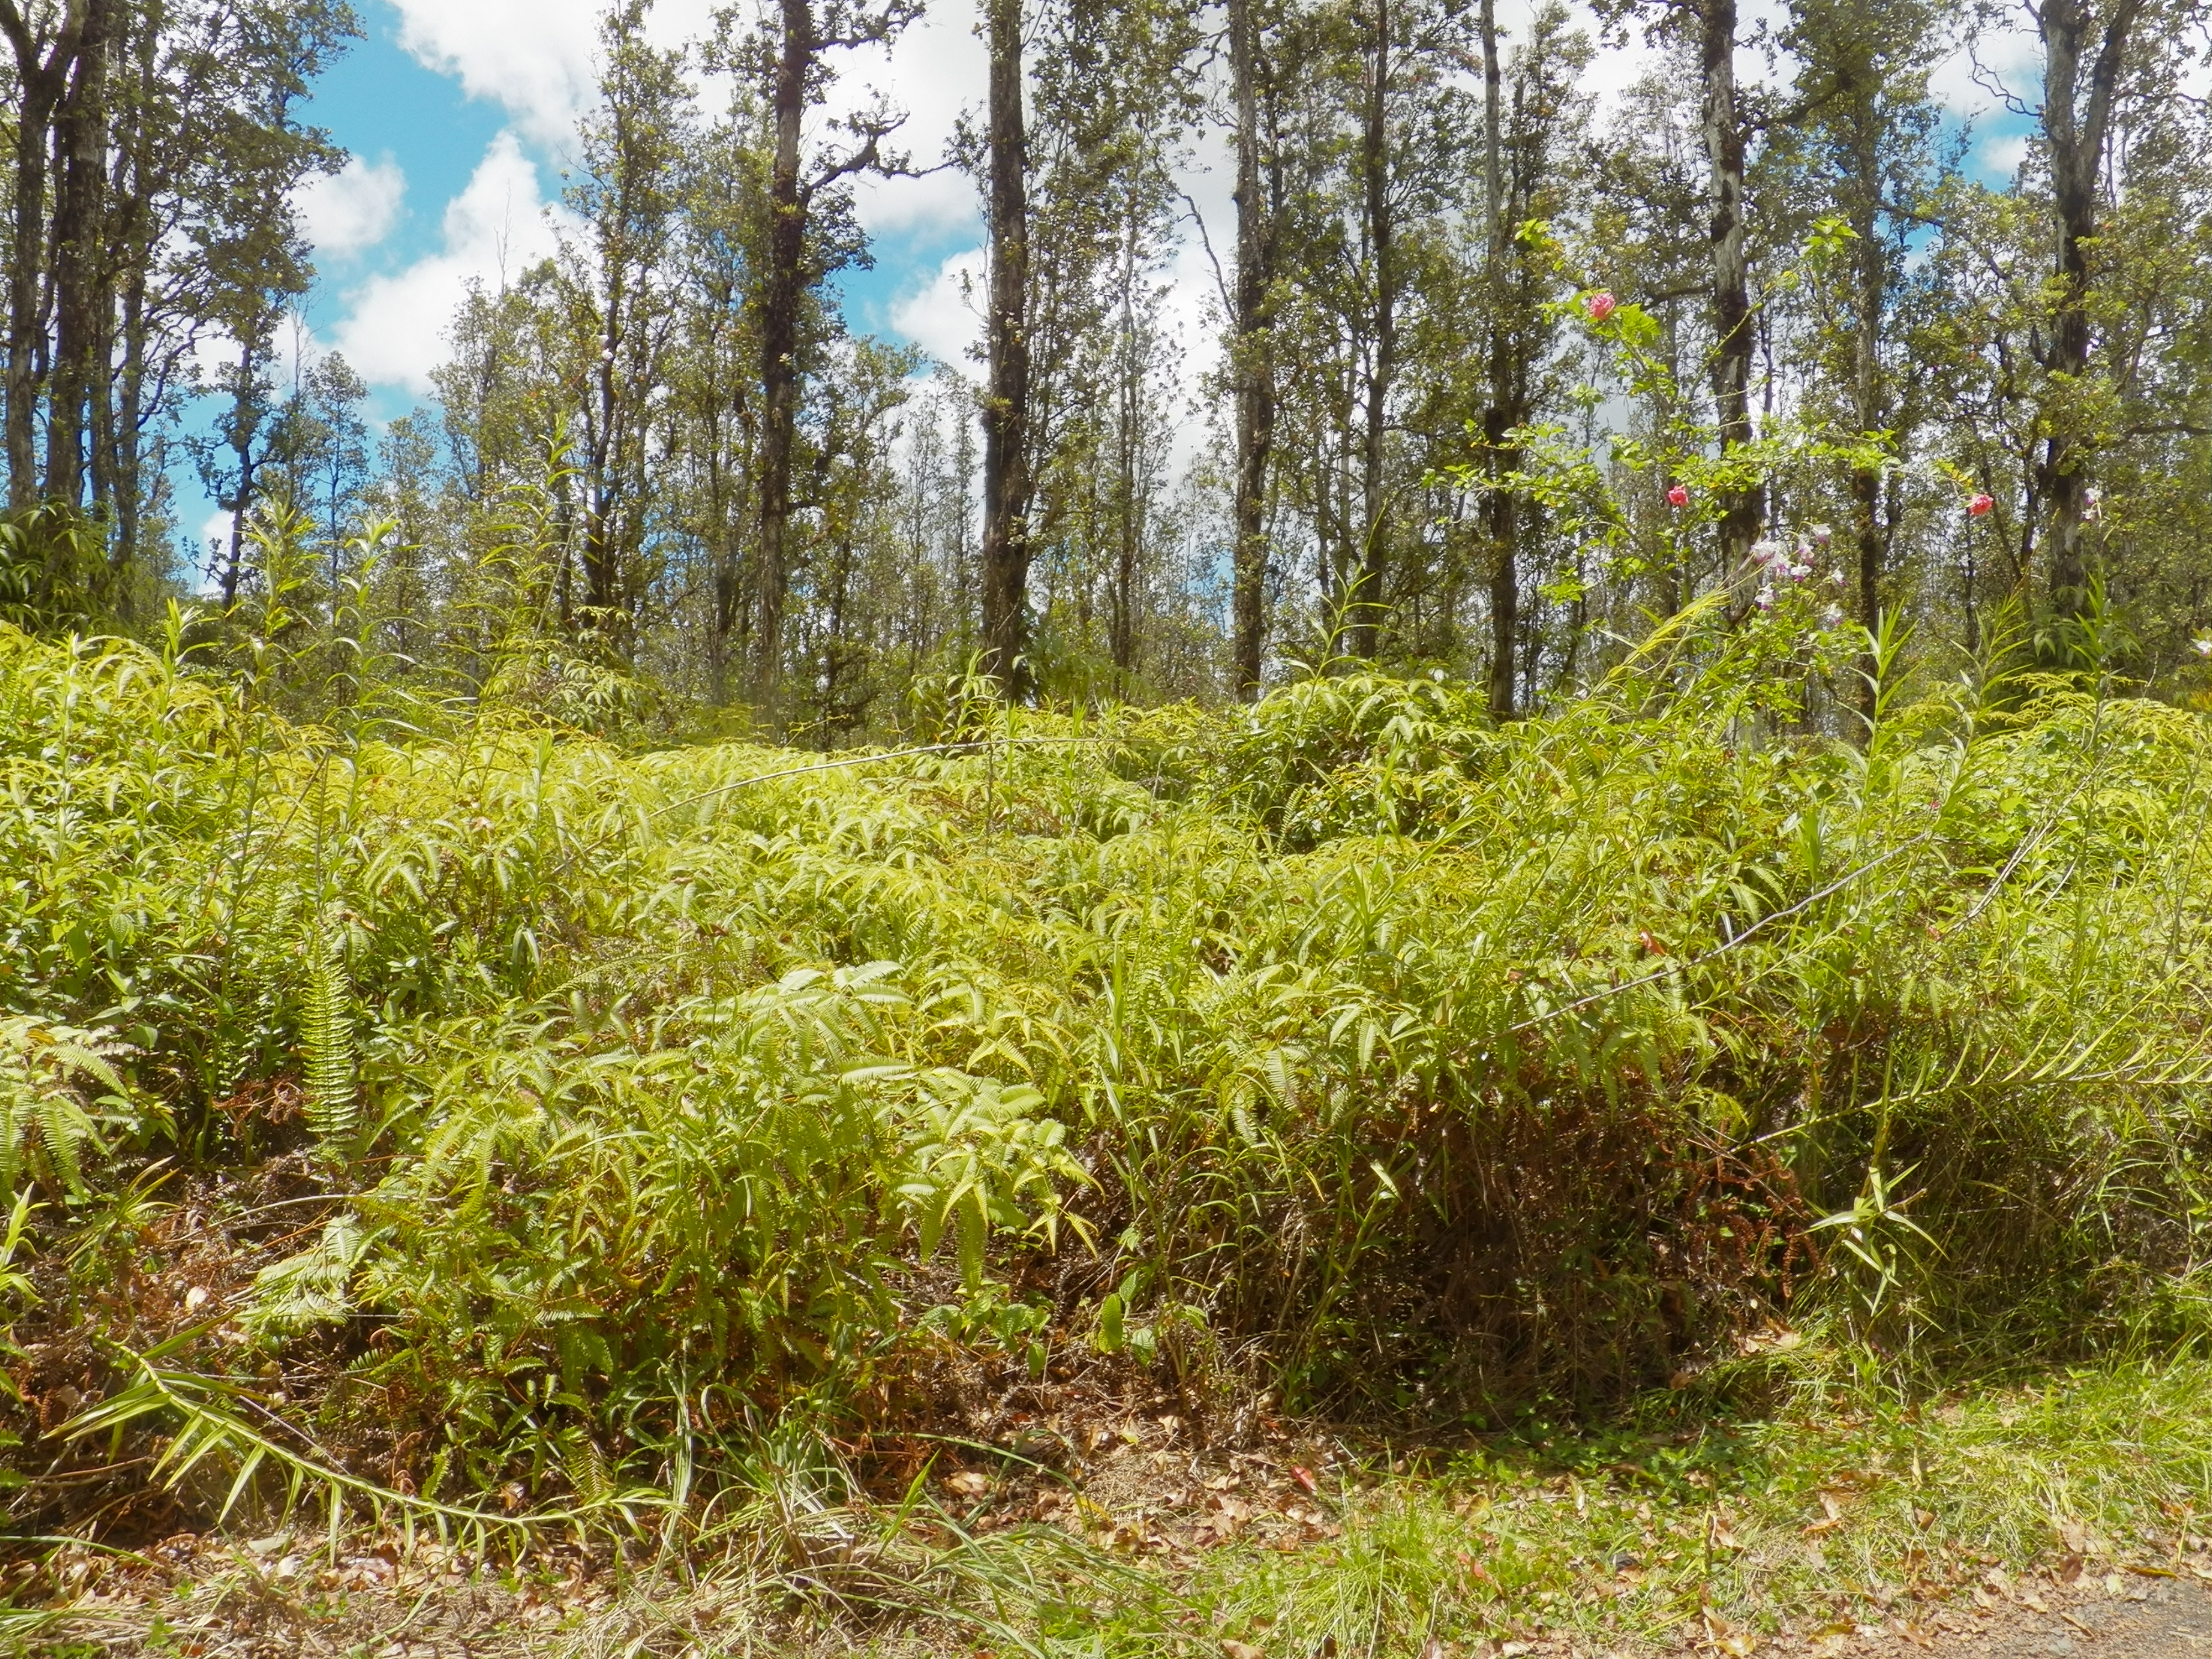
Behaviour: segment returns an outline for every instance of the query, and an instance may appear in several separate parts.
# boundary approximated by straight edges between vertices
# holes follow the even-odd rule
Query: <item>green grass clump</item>
[[[1778,1632],[1802,1638],[1859,1626],[1929,1631],[1942,1609],[1966,1612],[1966,1594],[2044,1559],[2069,1576],[2195,1571],[2186,1555],[2204,1547],[2212,1423],[2201,1408],[2212,1372],[2203,1362],[2082,1370],[2024,1387],[1856,1410],[1808,1401],[1775,1421],[1686,1420],[1663,1408],[1593,1435],[1552,1431],[1502,1438],[1481,1453],[1345,1467],[1307,1501],[1331,1519],[1286,1540],[1277,1532],[1210,1549],[1078,1560],[1059,1540],[1032,1531],[990,1540],[989,1553],[1028,1562],[1051,1589],[1013,1636],[1047,1652],[1167,1655],[1236,1642],[1267,1652],[1334,1651],[1373,1659],[1512,1641],[1570,1639],[1577,1650],[1644,1650],[1732,1638],[1745,1652]],[[1248,1492],[1262,1515],[1287,1491]]]
[[[1700,611],[1676,620],[1582,702],[1499,730],[1462,686],[1364,674],[1304,680],[1242,712],[1071,714],[946,703],[923,751],[835,759],[738,744],[633,753],[489,706],[386,726],[293,724],[176,653],[0,635],[0,1014],[69,1030],[127,1086],[41,1084],[79,1111],[68,1166],[24,1151],[50,1313],[109,1322],[104,1387],[137,1389],[100,1423],[200,1412],[209,1448],[374,1471],[374,1485],[489,1516],[627,1504],[633,1518],[714,1504],[771,1425],[795,1412],[842,1436],[924,1427],[947,1354],[981,1355],[1017,1379],[1115,1357],[1225,1432],[1240,1395],[1424,1427],[1510,1425],[1531,1408],[1589,1413],[1669,1379],[1740,1404],[1784,1387],[1769,1340],[1787,1323],[1815,1328],[1893,1376],[2171,1341],[2198,1328],[2204,1229],[2207,729],[2198,715],[2074,685],[1985,682],[1888,711],[1863,749],[1794,737],[1775,665]],[[179,1224],[168,1195],[251,1181],[226,1237],[252,1273],[167,1322],[94,1318],[87,1285]]]

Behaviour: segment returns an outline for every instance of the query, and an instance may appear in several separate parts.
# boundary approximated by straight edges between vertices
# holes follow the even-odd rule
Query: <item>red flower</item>
[[[1587,313],[1593,322],[1602,323],[1617,309],[1617,300],[1609,291],[1599,290],[1589,295],[1584,302]]]
[[[1990,512],[1994,505],[1993,498],[1986,493],[1976,493],[1968,502],[1968,510],[1970,516],[1976,518],[1985,516]]]
[[[1667,491],[1667,500],[1672,507],[1678,508],[1686,507],[1690,501],[1689,492],[1685,485],[1677,483]]]

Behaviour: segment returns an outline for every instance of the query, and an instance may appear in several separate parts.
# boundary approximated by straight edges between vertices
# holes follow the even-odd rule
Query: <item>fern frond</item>
[[[563,1451],[564,1470],[580,1504],[589,1510],[604,1506],[615,1496],[615,1484],[604,1454],[593,1440],[580,1433],[569,1441]]]
[[[349,1152],[360,1122],[351,1012],[352,990],[337,938],[319,933],[310,939],[311,966],[302,1004],[301,1028],[308,1124],[327,1155],[337,1158]]]
[[[57,1183],[74,1196],[82,1196],[81,1149],[93,1137],[93,1125],[80,1106],[67,1095],[55,1091],[44,1094],[38,1102],[37,1116],[46,1157]]]
[[[319,1241],[308,1249],[263,1268],[255,1279],[254,1298],[240,1321],[249,1333],[257,1337],[295,1335],[319,1325],[343,1322],[354,1310],[349,1289],[355,1270],[374,1238],[352,1215],[342,1213],[328,1221]]]

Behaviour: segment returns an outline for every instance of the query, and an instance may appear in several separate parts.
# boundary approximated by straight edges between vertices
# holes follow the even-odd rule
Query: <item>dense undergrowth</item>
[[[1797,734],[1760,641],[1703,611],[1676,619],[1582,702],[1499,730],[1460,685],[1357,674],[1303,680],[1248,712],[1034,713],[947,686],[910,750],[836,758],[739,744],[644,751],[494,710],[295,722],[172,651],[0,635],[0,1166],[15,1208],[4,1269],[21,1527],[155,1528],[215,1513],[262,1477],[472,1523],[602,1510],[647,1525],[713,1514],[800,1425],[824,1481],[907,1479],[917,1437],[981,1433],[975,1397],[1095,1373],[1170,1398],[1197,1436],[1233,1443],[1266,1403],[1426,1432],[1597,1411],[1653,1385],[1754,1401],[1817,1348],[1905,1378],[2191,1340],[2204,1298],[2209,743],[2200,716],[2081,682],[1983,674],[1888,707],[1863,749]]]

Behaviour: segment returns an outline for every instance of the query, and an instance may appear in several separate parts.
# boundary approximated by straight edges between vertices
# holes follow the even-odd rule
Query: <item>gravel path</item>
[[[2014,1605],[1982,1630],[1952,1636],[1936,1644],[1938,1650],[1961,1659],[2212,1659],[2212,1586],[2190,1577],[2140,1579],[2122,1595],[2099,1600],[2084,1600],[2044,1613]]]

